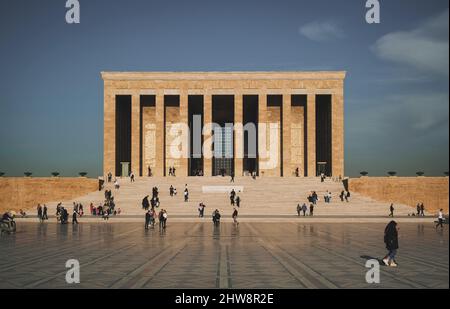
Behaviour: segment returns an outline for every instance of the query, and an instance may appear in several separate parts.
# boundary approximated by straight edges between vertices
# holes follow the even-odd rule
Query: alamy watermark
[[[380,4],[379,0],[367,0],[366,3],[366,8],[368,8],[365,18],[367,23],[370,24],[379,24],[380,22]]]
[[[65,266],[70,269],[66,272],[66,274],[65,279],[67,284],[76,284],[80,283],[80,264],[78,260],[76,259],[69,259],[68,261],[67,259]]]
[[[228,123],[221,125],[214,123],[205,123],[202,128],[201,117],[194,116],[191,129],[187,123],[171,123],[167,131],[167,138],[170,157],[174,159],[185,158],[201,158],[202,156],[207,159],[216,158],[258,158],[262,159],[260,168],[264,169],[272,169],[277,167],[280,159],[280,153],[281,129],[279,123],[249,123],[245,124],[239,123]],[[245,136],[247,141],[244,146],[244,140]],[[190,139],[192,135],[192,144]]]
[[[367,284],[379,284],[380,282],[380,264],[378,260],[376,259],[370,259],[366,261],[365,266],[365,267],[370,269],[366,272],[365,278]]]
[[[65,17],[66,23],[71,24],[79,24],[80,22],[80,4],[78,0],[67,0],[65,6],[67,9]]]

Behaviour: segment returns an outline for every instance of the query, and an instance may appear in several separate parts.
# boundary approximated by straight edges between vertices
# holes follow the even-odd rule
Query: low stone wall
[[[0,177],[0,212],[2,213],[8,210],[12,210],[27,209],[35,207],[39,203],[44,203],[72,199],[89,193],[98,190],[98,179],[93,179],[80,177],[76,178],[65,178],[57,177],[45,178],[23,177]]]
[[[383,201],[387,203],[398,203],[408,205],[414,208],[411,212],[415,211],[417,203],[424,203],[425,211],[432,214],[442,208],[448,213],[449,207],[449,177],[362,177],[360,178],[350,178],[348,181],[349,190],[372,198],[376,200]]]

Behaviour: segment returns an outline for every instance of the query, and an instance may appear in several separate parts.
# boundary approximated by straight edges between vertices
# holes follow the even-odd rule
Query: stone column
[[[235,176],[242,176],[243,170],[243,164],[244,144],[242,127],[243,125],[243,98],[242,91],[238,90],[235,95],[234,102],[234,121],[235,125],[234,136],[234,172]]]
[[[342,86],[334,91],[332,98],[332,153],[332,176],[337,177],[344,177],[344,111],[344,100],[343,81]]]
[[[204,97],[204,131],[203,138],[204,144],[206,140],[211,139],[212,108],[212,95],[207,90]],[[204,157],[203,162],[203,168],[204,176],[212,176],[212,149],[209,147],[204,147],[208,149],[203,149],[203,153]]]
[[[104,90],[104,148],[103,169],[103,173],[105,177],[110,171],[114,177],[116,174],[116,169],[115,163],[116,155],[115,151],[116,141],[116,129],[115,125],[116,121],[115,102],[115,94],[109,88],[105,87]]]
[[[180,123],[183,124],[183,128],[188,126],[188,93],[187,89],[181,89],[180,92]],[[183,151],[180,160],[180,171],[176,173],[177,175],[182,176],[188,176],[188,157],[189,153],[188,148],[187,149],[183,149]],[[187,136],[182,136],[188,140],[183,140],[183,146],[188,146],[189,140],[189,136],[187,133]],[[182,133],[181,131],[180,134]]]
[[[308,170],[307,177],[316,177],[316,95],[314,90],[309,90],[307,97],[307,164]]]
[[[290,117],[291,111],[291,94],[287,91],[283,91],[282,106],[282,144],[281,146],[283,151],[282,162],[282,176],[287,177],[292,176],[291,163],[291,121]]]
[[[268,160],[262,158],[259,154],[263,153],[267,153],[267,140],[269,139],[269,135],[264,138],[259,137],[263,134],[266,135],[268,131],[264,125],[268,126],[267,125],[267,93],[266,89],[261,89],[261,90],[258,96],[258,127],[259,125],[258,132],[258,170],[259,176],[263,176],[263,171],[261,168],[261,162]]]
[[[140,176],[139,171],[140,173],[140,96],[137,92],[132,94],[131,118],[131,164],[130,169],[134,174],[136,176]]]
[[[163,89],[158,89],[156,92],[155,112],[156,132],[155,152],[156,156],[155,169],[153,173],[154,176],[160,177],[164,176],[164,170],[165,150],[164,146],[165,132],[164,107],[164,94]]]

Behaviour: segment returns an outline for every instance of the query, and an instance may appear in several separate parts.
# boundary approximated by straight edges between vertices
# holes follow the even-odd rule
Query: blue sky
[[[36,175],[48,176],[54,170],[68,177],[84,170],[92,176],[100,175],[102,169],[103,93],[100,71],[301,70],[344,70],[348,72],[345,89],[345,147],[346,175],[355,176],[364,169],[372,175],[384,175],[389,170],[396,170],[401,175],[413,175],[420,170],[429,175],[441,175],[448,170],[449,138],[449,65],[448,0],[393,0],[381,2],[381,24],[365,23],[365,1],[297,0],[184,1],[174,0],[81,0],[81,24],[71,26],[65,22],[65,0],[0,0],[0,171],[19,177],[25,171],[32,171]]]

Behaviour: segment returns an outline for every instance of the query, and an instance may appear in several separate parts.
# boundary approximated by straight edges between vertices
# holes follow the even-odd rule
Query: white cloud
[[[321,42],[335,39],[344,38],[344,32],[337,23],[331,21],[327,21],[321,22],[316,21],[304,25],[299,28],[299,32],[304,36],[309,39],[317,42]]]
[[[448,119],[449,108],[448,101],[450,96],[446,93],[438,93],[420,94],[407,94],[389,95],[375,100],[371,99],[364,103],[366,107],[354,112],[351,118],[352,127],[358,127],[358,134],[374,136],[401,136],[408,139],[414,139],[419,136],[433,134],[437,131],[448,131],[449,117]]]
[[[380,38],[372,47],[372,50],[382,59],[406,65],[418,69],[420,71],[449,76],[449,11],[447,10],[441,14],[428,20],[415,29],[408,31],[400,31],[389,33]]]

